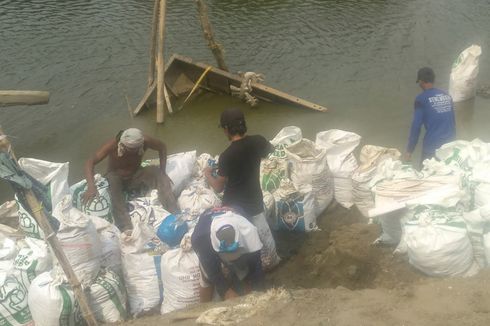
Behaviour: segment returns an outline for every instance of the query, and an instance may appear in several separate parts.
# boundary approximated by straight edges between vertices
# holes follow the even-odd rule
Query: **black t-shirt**
[[[266,157],[273,149],[272,145],[263,137],[258,134],[253,136],[246,136],[240,140],[234,141],[229,146],[219,157],[218,170],[219,175],[228,178],[224,192],[223,204],[242,208],[248,218],[260,214],[263,210],[263,198],[260,186],[260,165],[261,159]]]

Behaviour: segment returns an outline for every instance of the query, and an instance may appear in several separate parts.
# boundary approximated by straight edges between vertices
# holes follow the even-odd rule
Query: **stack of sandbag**
[[[28,298],[28,302],[31,313],[36,326],[53,326],[57,325],[70,326],[76,326],[84,324],[79,305],[70,286],[64,280],[64,276],[54,269],[54,271],[42,273],[33,280],[29,288]]]
[[[161,266],[164,296],[161,308],[161,314],[165,314],[177,310],[182,309],[188,306],[200,303],[200,288],[201,274],[199,264],[199,260],[191,245],[191,232],[188,232],[183,238],[179,247],[168,251],[162,255]]]
[[[60,222],[60,227],[57,233],[57,237],[64,252],[82,286],[87,287],[94,281],[98,274],[101,266],[101,247],[96,228],[90,217],[72,206],[72,199],[71,195],[66,195],[63,199],[54,209],[53,214]]]
[[[121,249],[124,279],[126,286],[129,304],[130,314],[135,317],[141,314],[152,310],[156,308],[161,304],[163,297],[163,290],[161,278],[161,254],[158,250],[158,243],[154,242],[155,234],[154,230],[148,225],[140,222],[134,225],[134,228],[131,234],[125,233],[121,234]]]
[[[367,217],[369,216],[369,210],[374,207],[374,199],[371,190],[371,180],[376,173],[379,164],[388,158],[399,159],[402,154],[396,149],[392,149],[371,145],[365,145],[361,150],[359,162],[359,166],[352,175],[353,187],[353,199],[356,206],[363,215]]]
[[[460,54],[453,64],[450,76],[449,88],[449,92],[454,102],[459,102],[471,99],[476,95],[477,78],[479,70],[479,60],[481,53],[481,47],[477,45],[471,45]]]
[[[114,323],[125,320],[127,317],[127,310],[126,306],[127,299],[126,290],[123,282],[119,274],[109,269],[102,269],[94,282],[90,286],[88,289],[87,294],[91,308],[97,320],[103,323]]]
[[[328,166],[334,177],[334,185],[335,187],[334,196],[337,202],[345,208],[349,208],[354,204],[352,192],[353,187],[352,182],[352,175],[358,167],[358,162],[353,152],[361,142],[361,136],[354,133],[335,129],[330,130],[317,133],[315,144],[321,148],[325,148]]]
[[[85,204],[83,202],[83,195],[87,189],[87,183],[85,179],[71,186],[70,188],[73,198],[73,205],[84,213],[93,216],[101,217],[110,223],[114,223],[114,216],[113,216],[111,199],[109,189],[109,184],[106,178],[102,177],[99,173],[94,176],[95,183],[98,193],[98,195],[89,202]]]
[[[326,209],[333,199],[334,191],[334,183],[333,176],[328,167],[326,153],[325,149],[316,146],[315,143],[307,139],[302,140],[289,146],[285,149],[288,159],[291,165],[291,180],[297,189],[304,193],[311,193],[314,198],[314,209],[317,216],[321,214]]]
[[[184,190],[191,180],[193,175],[195,174],[196,159],[196,151],[191,151],[189,152],[184,152],[170,155],[167,157],[166,168],[166,173],[172,181],[172,190],[175,196],[179,196],[183,189]],[[159,159],[153,159],[142,162],[142,166],[155,165],[159,165]]]

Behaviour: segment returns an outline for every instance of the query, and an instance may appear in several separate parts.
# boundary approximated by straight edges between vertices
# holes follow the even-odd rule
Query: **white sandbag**
[[[20,249],[14,261],[13,265],[14,269],[13,273],[18,280],[23,284],[26,289],[28,289],[33,279],[39,275],[52,269],[53,265],[52,257],[47,244],[44,240],[29,238],[24,239],[25,246]]]
[[[124,321],[127,317],[126,303],[127,299],[126,290],[120,276],[116,273],[110,270],[105,270],[103,269],[88,290],[88,296],[89,303],[97,321],[104,323],[114,323]]]
[[[63,279],[59,275],[49,272],[45,272],[36,277],[32,282],[29,288],[28,298],[28,302],[31,313],[36,326],[78,326],[84,323],[79,306],[73,292],[69,286],[63,283]]]
[[[52,209],[67,195],[71,193],[68,184],[69,163],[56,163],[29,158],[21,158],[18,162],[20,167],[31,176],[42,184],[49,187],[49,192],[51,200],[51,205]],[[18,213],[19,217],[19,228],[29,237],[40,239],[44,239],[44,234],[40,229],[35,219],[22,205],[15,196],[16,201],[19,209]],[[48,219],[52,218],[50,215]]]
[[[52,205],[53,209],[66,195],[70,194],[70,191],[68,183],[69,163],[56,163],[30,158],[21,158],[17,161],[20,167],[31,176],[44,185],[49,186]]]
[[[479,59],[482,51],[480,46],[476,45],[471,45],[460,54],[453,64],[450,76],[449,87],[449,93],[453,99],[454,102],[459,102],[468,100],[474,97],[476,93],[477,79],[479,68]]]
[[[276,244],[269,226],[266,219],[265,212],[250,218],[250,222],[256,227],[259,235],[260,240],[263,245],[261,251],[261,260],[264,271],[268,271],[271,270],[279,264],[280,258],[277,253],[276,248]]]
[[[72,206],[72,199],[71,195],[67,195],[54,209],[53,214],[60,222],[60,226],[57,235],[61,246],[76,275],[83,286],[89,286],[96,278],[100,268],[101,252],[101,247],[95,226],[90,217]]]
[[[266,158],[261,161],[260,170],[260,182],[262,191],[273,192],[279,188],[282,179],[288,178],[289,174],[288,169],[288,161],[284,150],[286,145],[277,145],[274,151]]]
[[[371,145],[365,145],[361,150],[359,162],[360,164],[357,170],[355,170],[352,176],[353,184],[353,195],[354,203],[362,214],[367,217],[369,216],[369,210],[374,207],[374,197],[371,191],[371,179],[376,175],[377,167],[381,162],[388,158],[391,158],[396,160],[400,158],[402,154],[396,149],[392,149]]]
[[[285,148],[300,141],[302,138],[302,133],[299,127],[289,126],[282,129],[270,142],[274,147],[274,151],[269,154],[267,158],[262,159],[260,167],[260,179],[261,189],[272,193],[279,188],[281,180],[285,178],[289,178],[288,158],[285,151]]]
[[[141,222],[151,226],[155,230],[157,230],[161,223],[167,216],[171,215],[161,204],[158,198],[158,191],[153,189],[148,197],[139,197],[132,200],[128,202],[129,209],[129,213],[133,226],[138,223]]]
[[[152,249],[151,239],[155,237],[155,232],[151,227],[143,223],[135,224],[131,236],[126,233],[121,234],[121,248],[124,278],[127,291],[130,310],[131,315],[136,316],[149,311],[159,306],[163,298],[163,289],[161,281],[161,255],[156,254]]]
[[[169,176],[173,183],[172,190],[177,197],[185,188],[190,181],[194,172],[196,161],[196,151],[190,151],[192,152],[187,152],[175,154],[168,156],[167,160],[166,171],[167,175]]]
[[[413,204],[437,204],[446,207],[451,207],[457,204],[464,196],[464,191],[462,187],[463,174],[461,170],[446,169],[447,166],[442,162],[434,160],[426,160],[425,164],[426,168],[420,172],[416,170],[410,165],[404,164],[400,161],[388,158],[378,165],[375,175],[371,179],[370,184],[371,190],[375,198],[375,207],[369,210],[369,217],[376,216],[394,211],[404,207],[409,203]]]
[[[29,325],[33,325],[32,316],[28,304],[28,289],[12,275],[7,276],[3,274],[0,278],[0,317],[1,325],[16,326]]]
[[[196,155],[196,151],[191,151],[189,152],[184,152],[170,155],[167,157],[166,168],[166,173],[169,177],[173,183],[172,186],[172,190],[175,196],[179,196],[179,195],[187,186],[191,180],[192,176],[196,174],[196,164],[197,160]],[[142,166],[155,165],[159,165],[159,159],[153,159],[142,162]]]
[[[326,152],[328,165],[330,170],[334,176],[334,180],[335,190],[334,195],[337,202],[344,207],[349,208],[353,205],[352,184],[352,175],[359,166],[353,152],[360,143],[362,137],[354,133],[335,129],[330,130],[317,133],[315,144],[320,147],[325,148]]]
[[[118,228],[114,225],[101,218],[92,216],[92,221],[96,228],[100,243],[101,247],[101,268],[105,268],[114,271],[120,275],[122,275],[122,263],[121,259],[120,238],[120,232]]]
[[[182,309],[188,306],[200,303],[200,290],[201,274],[199,264],[199,260],[195,252],[191,249],[186,250],[180,247],[168,251],[162,255],[161,265],[164,296],[163,302],[161,308],[161,314],[165,314],[177,310]]]
[[[275,146],[280,145],[284,145],[288,146],[296,143],[302,139],[302,132],[300,128],[295,126],[288,126],[283,128],[279,131],[279,133],[269,142]]]
[[[317,230],[319,229],[316,222],[317,218],[315,210],[315,204],[312,192],[302,193],[298,191],[290,180],[285,179],[282,180],[280,188],[273,194],[275,201],[275,215],[273,219],[273,224],[275,229],[280,229],[292,231],[307,232]]]
[[[472,245],[468,236],[465,224],[462,219],[453,219],[450,217],[446,219],[437,216],[441,216],[454,214],[437,208],[433,209],[428,208],[420,213],[418,220],[405,223],[404,228],[407,247],[410,264],[430,276],[473,276],[478,270],[477,265],[474,263]]]
[[[106,178],[102,177],[99,173],[94,176],[95,185],[99,194],[87,204],[83,204],[83,195],[87,189],[87,184],[86,180],[83,180],[70,187],[71,192],[73,196],[73,205],[84,213],[93,216],[97,216],[106,220],[110,223],[114,223],[114,218],[112,210],[112,206],[109,188],[109,184]]]
[[[326,153],[325,149],[320,148],[311,141],[303,138],[301,141],[289,146],[285,150],[286,154],[291,164],[291,180],[295,186],[300,192],[307,193],[311,192],[314,199],[314,205],[315,215],[319,215],[326,209],[333,199],[334,191],[334,183],[333,176],[329,170],[326,158]]]
[[[207,188],[202,185],[193,185],[183,190],[178,199],[178,203],[180,207],[182,213],[187,220],[194,220],[200,216],[206,209],[217,207],[221,205],[221,201],[212,189]]]

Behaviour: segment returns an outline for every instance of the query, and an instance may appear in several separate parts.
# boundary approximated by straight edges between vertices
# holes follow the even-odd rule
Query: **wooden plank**
[[[4,90],[0,92],[0,106],[26,105],[30,105],[47,104],[49,101],[49,96],[50,96],[49,92],[43,91],[32,91],[10,90]]]
[[[135,116],[140,113],[140,112],[144,107],[146,103],[152,94],[155,92],[156,88],[156,83],[154,82],[153,84],[148,87],[145,93],[139,103],[134,110],[134,116]]]
[[[157,56],[156,60],[157,76],[157,106],[156,123],[163,123],[164,121],[165,108],[164,89],[164,59],[163,55],[164,51],[165,21],[166,9],[166,0],[160,0],[159,24],[158,29]]]
[[[322,112],[327,112],[327,108],[300,98],[296,97],[263,84],[253,84],[253,95],[270,100],[272,102],[280,102],[290,104],[301,107]],[[218,68],[213,67],[213,69],[209,71],[207,87],[212,88],[220,86],[220,90],[230,95],[229,85],[240,86],[242,79],[241,77]],[[209,65],[201,63],[195,62],[190,58],[179,55],[174,55],[174,64],[187,65],[191,70],[191,67],[198,70],[195,75],[200,75]],[[222,89],[224,84],[222,81],[219,85],[214,85],[209,82],[214,78],[219,78],[219,77],[228,79],[229,82],[228,89]]]

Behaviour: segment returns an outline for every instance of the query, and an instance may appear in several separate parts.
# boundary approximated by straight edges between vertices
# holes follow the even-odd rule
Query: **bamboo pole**
[[[51,247],[63,270],[74,293],[75,297],[79,303],[83,317],[89,326],[94,326],[98,325],[96,320],[79,281],[72,268],[60,244],[58,239],[49,222],[40,202],[36,197],[32,190],[24,189],[22,191],[26,199],[31,212],[45,235],[47,241]],[[15,155],[12,149],[9,141],[0,127],[0,150],[8,152],[15,160]]]
[[[156,38],[156,33],[159,22],[158,16],[159,10],[159,0],[155,0],[154,3],[152,22],[151,30],[150,47],[150,60],[149,64],[148,87],[149,87],[153,84],[155,77],[155,63],[156,43],[157,39]]]
[[[156,123],[163,123],[164,121],[165,104],[164,87],[164,70],[165,72],[163,55],[164,53],[164,46],[165,24],[166,4],[166,0],[160,0],[159,21],[158,31],[157,54],[156,62],[157,74],[157,108]]]
[[[47,104],[49,101],[49,92],[43,91],[30,91],[8,90],[0,91],[0,106],[25,105]]]
[[[201,26],[203,30],[205,39],[206,39],[211,50],[217,62],[219,68],[226,71],[230,71],[229,70],[224,60],[223,48],[215,39],[213,33],[212,27],[209,20],[207,6],[203,0],[196,0]]]

